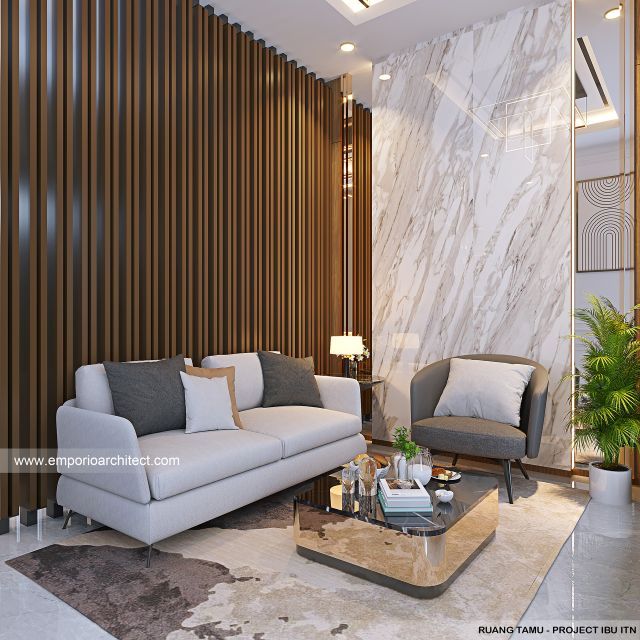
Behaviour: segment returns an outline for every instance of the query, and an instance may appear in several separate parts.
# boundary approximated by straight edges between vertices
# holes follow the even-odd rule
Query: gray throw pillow
[[[314,374],[313,358],[295,358],[272,352],[259,351],[258,356],[261,364],[264,383],[262,407],[289,406],[302,406],[323,407],[318,386]]]
[[[130,362],[124,363],[104,362],[104,366],[110,386],[115,414],[130,420],[138,437],[157,432],[179,429],[185,429],[186,421],[184,389],[180,377],[180,371],[185,372],[184,356],[180,355],[175,357],[155,362]]]

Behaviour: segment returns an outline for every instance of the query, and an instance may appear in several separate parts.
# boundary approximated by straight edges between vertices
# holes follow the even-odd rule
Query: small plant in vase
[[[399,426],[394,431],[394,437],[392,446],[399,451],[399,455],[394,458],[398,480],[411,480],[417,477],[424,485],[429,481],[431,474],[431,457],[428,451],[423,452],[422,448],[410,439],[409,430],[403,426]]]

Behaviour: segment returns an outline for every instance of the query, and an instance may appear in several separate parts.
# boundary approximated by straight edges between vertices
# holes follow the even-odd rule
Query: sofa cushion
[[[184,389],[184,396],[186,412],[186,433],[224,429],[238,429],[234,421],[228,382],[225,376],[209,378],[200,376],[194,376],[180,371],[180,375]]]
[[[231,403],[234,422],[237,427],[242,427],[241,421],[239,416],[236,398],[235,383],[235,367],[215,368],[208,368],[195,367],[186,365],[186,374],[194,376],[208,378],[212,378],[225,377],[227,381]]]
[[[264,387],[262,405],[264,407],[289,406],[302,406],[323,407],[319,389],[314,374],[313,357],[299,358],[259,350],[258,355],[262,370]]]
[[[210,431],[188,434],[183,430],[168,431],[144,436],[138,439],[142,457],[149,456],[152,463],[155,458],[170,457],[177,457],[181,463],[173,466],[147,464],[146,469],[151,495],[154,499],[159,500],[280,460],[282,451],[279,440],[260,434],[238,429]]]
[[[445,416],[460,416],[478,418],[514,426],[520,426],[520,411],[524,392],[535,368],[529,365],[461,358],[451,358],[448,379],[434,412],[434,417]]]
[[[179,373],[185,371],[184,356],[175,357],[154,362],[125,363],[108,361],[104,363],[112,395],[115,414],[128,419],[133,426],[138,436],[164,431],[185,428],[185,394]]]
[[[506,424],[478,418],[443,416],[424,419],[413,423],[411,431],[412,438],[417,444],[441,451],[485,457],[503,459],[517,459],[523,457],[526,452],[526,434],[518,428]]]
[[[239,411],[261,406],[264,387],[261,365],[256,352],[222,355],[214,355],[205,357],[202,361],[202,367],[209,368],[235,367],[235,386],[237,406]]]
[[[301,406],[284,406],[278,407],[258,408],[247,410],[240,413],[244,429],[277,438],[281,441],[283,459],[311,449],[360,433],[362,426],[360,419],[354,415],[321,408]]]
[[[112,396],[106,372],[102,363],[97,364],[85,365],[78,368],[75,373],[76,407],[87,410],[114,415],[114,410]],[[185,365],[192,365],[192,358],[184,358]],[[141,361],[144,362],[154,362],[155,360]]]

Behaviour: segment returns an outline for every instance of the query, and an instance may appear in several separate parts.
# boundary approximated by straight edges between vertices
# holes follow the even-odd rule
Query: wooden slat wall
[[[334,113],[340,103],[334,89],[209,10],[184,0],[3,0],[0,12],[0,447],[55,447],[55,409],[74,394],[74,371],[82,364],[99,361],[156,358],[185,353],[197,362],[207,354],[275,348],[294,356],[313,355],[318,372],[339,371],[339,363],[329,355],[329,339],[342,315],[341,300],[331,292],[343,251],[332,240],[340,223],[332,218],[341,185],[334,177]],[[52,493],[56,477],[0,477],[0,518],[17,513],[18,505],[41,506]],[[360,274],[370,274],[370,197],[357,192],[357,230],[353,248]],[[370,113],[357,110],[358,170],[370,172]],[[358,278],[357,330],[370,339],[370,293]],[[369,194],[369,176],[360,185]]]

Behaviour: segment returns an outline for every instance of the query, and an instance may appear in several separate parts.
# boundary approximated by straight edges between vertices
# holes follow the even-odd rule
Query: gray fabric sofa
[[[525,477],[529,478],[520,459],[526,455],[530,459],[537,457],[540,448],[546,405],[549,379],[547,370],[537,362],[517,356],[490,354],[456,356],[461,358],[530,365],[535,368],[522,397],[519,427],[484,419],[455,416],[434,416],[435,409],[447,383],[450,365],[450,358],[433,363],[422,369],[413,377],[410,388],[411,404],[412,439],[418,444],[436,450],[455,454],[454,465],[459,455],[469,455],[497,459],[502,463],[509,499],[512,504],[511,460],[515,460]]]
[[[356,380],[316,375],[324,408],[306,407],[283,407],[261,408],[262,374],[257,354],[206,357],[203,366],[236,366],[236,397],[244,429],[187,433],[183,430],[168,431],[137,437],[129,420],[114,415],[110,391],[104,367],[98,364],[81,367],[76,373],[76,398],[65,403],[57,412],[58,453],[60,457],[79,458],[83,456],[149,458],[144,464],[122,466],[118,464],[103,466],[96,459],[82,465],[59,463],[58,504],[89,517],[149,545],[334,468],[367,450],[361,431],[360,389]],[[180,465],[153,464],[163,458],[179,457]]]

